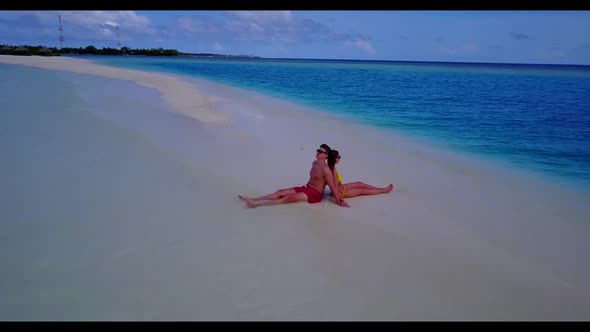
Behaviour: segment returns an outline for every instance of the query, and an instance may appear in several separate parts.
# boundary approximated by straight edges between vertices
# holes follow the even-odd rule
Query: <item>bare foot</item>
[[[384,192],[387,193],[391,192],[393,189],[393,185],[391,184],[387,187],[386,188]]]
[[[243,199],[245,200],[246,204],[248,207],[249,208],[256,208],[257,206],[254,202],[247,198]]]

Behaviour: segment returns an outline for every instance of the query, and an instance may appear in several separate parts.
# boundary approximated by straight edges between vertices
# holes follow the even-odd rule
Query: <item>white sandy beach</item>
[[[399,136],[366,127],[289,102],[203,80],[110,67],[68,57],[0,56],[0,64],[21,65],[56,71],[58,80],[73,83],[82,90],[124,79],[125,90],[112,88],[104,98],[88,103],[87,111],[67,113],[70,118],[95,128],[63,127],[81,141],[65,145],[50,133],[38,133],[0,123],[0,136],[22,135],[22,140],[4,141],[0,170],[9,179],[0,191],[0,209],[9,212],[0,217],[0,264],[3,268],[0,301],[0,320],[495,320],[588,320],[590,316],[590,266],[586,263],[590,245],[590,198],[587,194]],[[344,156],[339,167],[344,182],[363,181],[381,187],[393,182],[395,189],[389,194],[348,199],[351,209],[340,208],[327,199],[318,204],[299,203],[247,209],[236,195],[258,196],[282,188],[304,185],[318,146],[325,142]],[[55,167],[51,177],[41,177],[35,166],[19,167],[20,151],[8,150],[9,142],[24,142],[31,134],[52,149],[47,155]],[[21,189],[20,181],[34,177],[38,187]],[[162,100],[129,99],[142,93]]]

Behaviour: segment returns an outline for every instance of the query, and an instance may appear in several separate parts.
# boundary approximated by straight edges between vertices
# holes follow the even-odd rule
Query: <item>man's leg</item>
[[[287,195],[295,193],[295,190],[292,188],[286,188],[284,189],[280,189],[275,192],[271,194],[266,195],[254,198],[251,198],[243,196],[239,196],[240,199],[244,200],[248,199],[252,201],[256,201],[272,199],[278,199],[283,197]]]
[[[308,201],[308,198],[306,194],[302,192],[297,192],[299,193],[294,193],[286,195],[281,198],[255,201],[256,200],[246,198],[244,199],[246,203],[249,208],[254,208],[260,206],[264,206],[281,204],[292,203],[302,201]]]

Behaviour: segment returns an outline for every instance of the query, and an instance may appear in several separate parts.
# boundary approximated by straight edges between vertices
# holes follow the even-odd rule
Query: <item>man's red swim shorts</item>
[[[322,199],[322,193],[321,193],[317,190],[311,187],[307,186],[302,186],[300,187],[293,187],[296,193],[302,192],[306,194],[308,198],[308,202],[311,204],[320,202]]]

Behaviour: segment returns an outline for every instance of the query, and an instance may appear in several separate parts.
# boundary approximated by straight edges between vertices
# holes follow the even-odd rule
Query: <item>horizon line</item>
[[[239,55],[233,54],[224,54],[212,52],[186,52],[175,49],[166,49],[168,50],[175,50],[183,54],[188,54],[186,55],[177,55],[180,56],[190,56],[190,54],[213,54],[226,55],[235,58],[241,57],[244,58],[286,60],[311,60],[322,61],[326,60],[331,61],[356,61],[379,62],[397,62],[420,63],[438,63],[461,64],[465,64],[500,65],[535,65],[558,66],[570,66],[589,67],[590,64],[574,64],[552,63],[524,62],[491,62],[469,61],[458,61],[426,60],[397,60],[389,59],[391,60],[379,59],[361,59],[339,58],[308,58],[304,57],[300,58],[278,57],[265,57],[256,55],[240,54]],[[64,48],[85,48],[81,46],[75,47],[63,47],[40,45],[36,45],[42,47],[59,49]],[[20,45],[16,47],[33,46],[35,45],[29,45],[24,44]],[[1,45],[9,46],[9,44],[2,43]],[[116,49],[118,47],[107,47]],[[122,45],[119,49],[123,47],[128,47]],[[91,47],[95,45],[87,45]],[[161,47],[159,49],[165,49]]]

